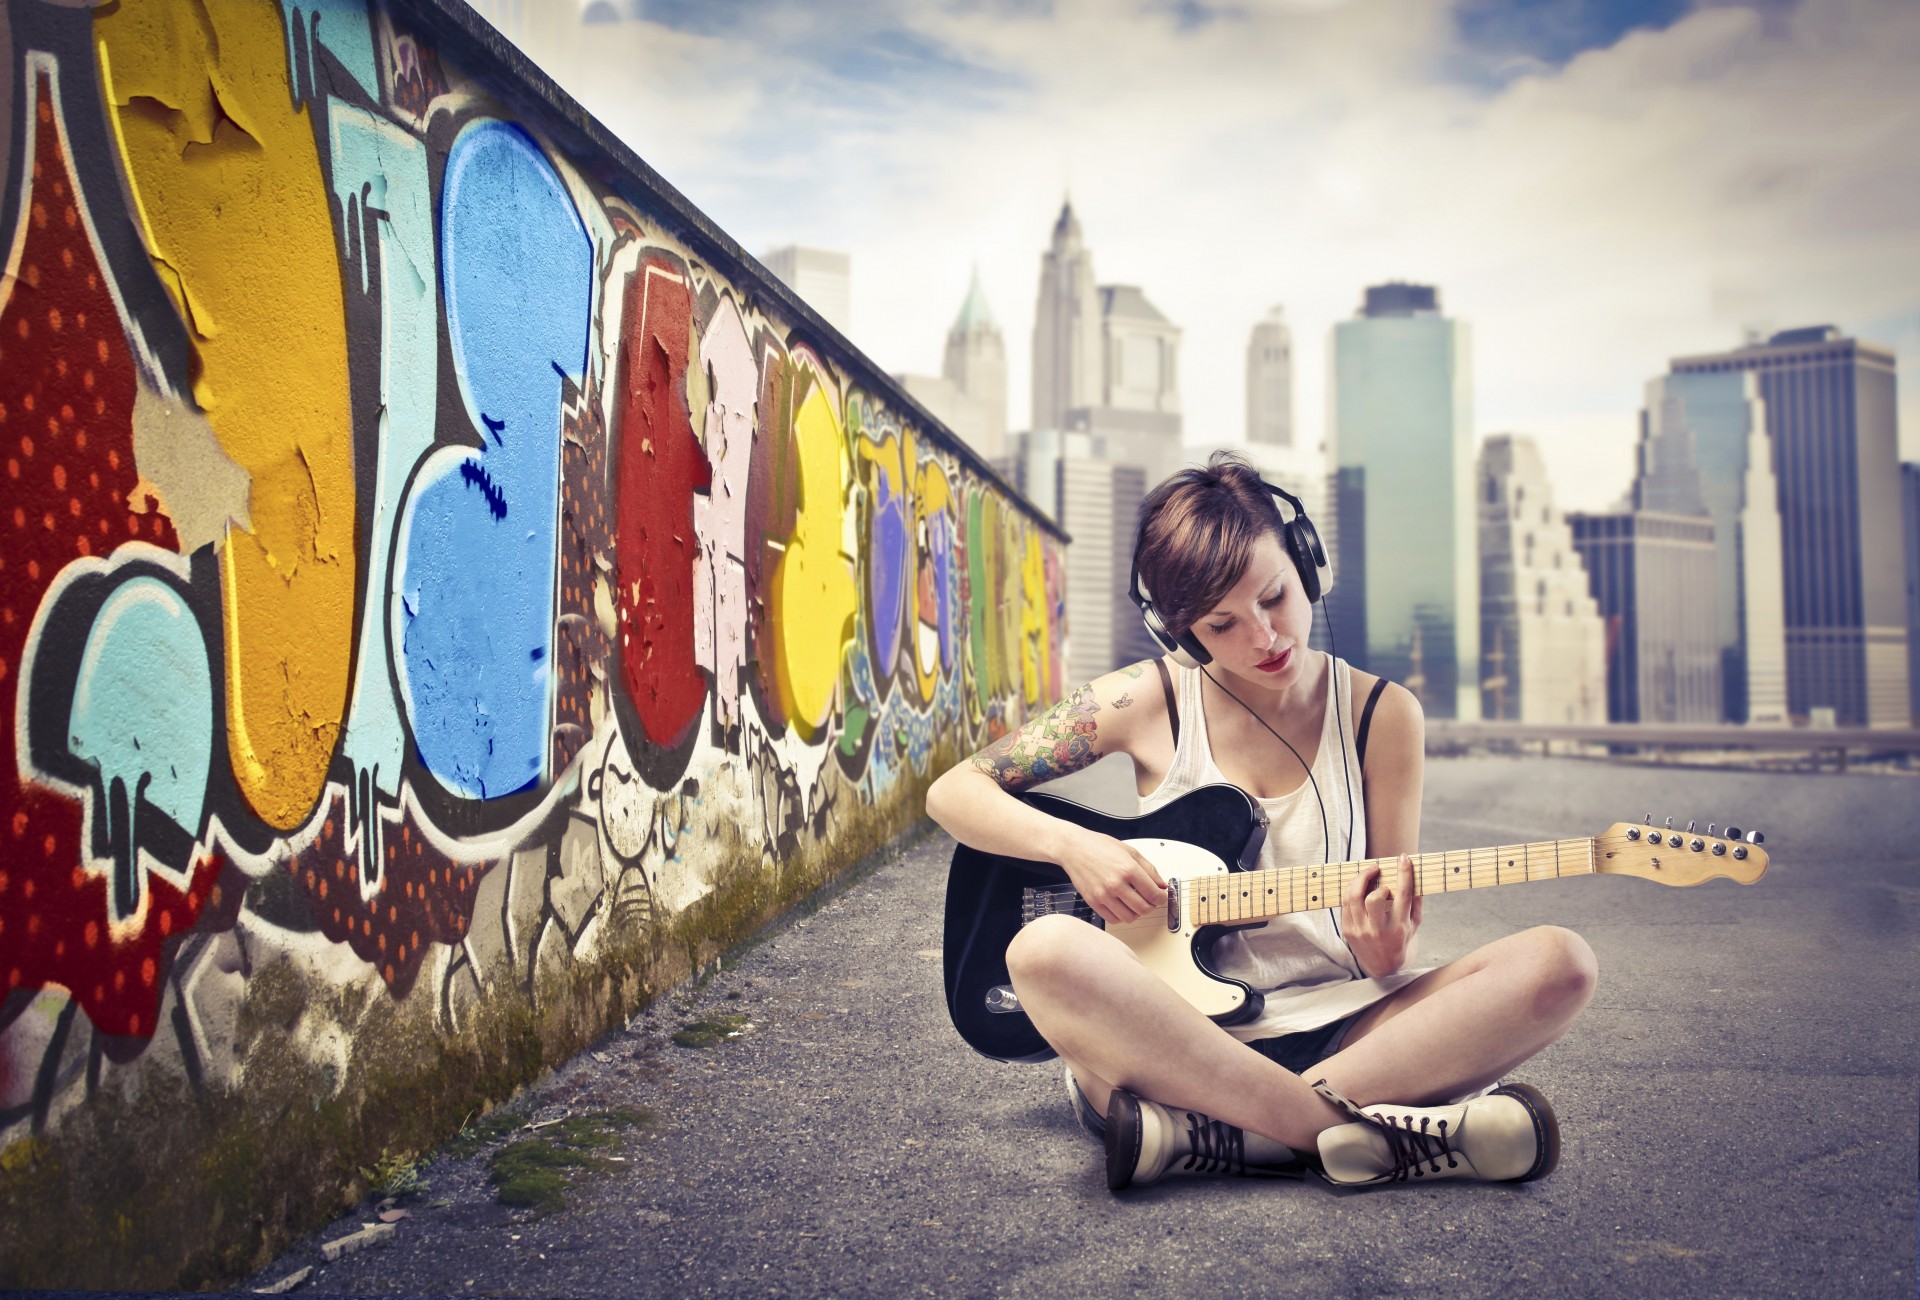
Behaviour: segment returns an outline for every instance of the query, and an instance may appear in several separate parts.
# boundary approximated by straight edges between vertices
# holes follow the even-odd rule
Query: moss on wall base
[[[537,980],[531,994],[505,970],[490,972],[492,995],[478,1002],[451,1034],[437,1023],[431,997],[386,998],[375,985],[322,985],[284,959],[255,969],[240,1007],[234,1045],[240,1086],[194,1089],[176,1075],[150,1070],[112,1080],[46,1132],[0,1151],[0,1286],[55,1288],[206,1288],[229,1284],[267,1265],[283,1248],[357,1202],[368,1191],[363,1173],[392,1152],[430,1150],[653,1002],[663,992],[748,943],[781,916],[819,901],[878,861],[876,852],[919,823],[926,781],[904,779],[883,799],[786,861],[767,864],[758,845],[715,846],[725,863],[708,895],[639,935],[604,934],[593,952]],[[349,1073],[331,1093],[293,1042],[294,1029],[309,1033],[327,1021],[350,1042]]]

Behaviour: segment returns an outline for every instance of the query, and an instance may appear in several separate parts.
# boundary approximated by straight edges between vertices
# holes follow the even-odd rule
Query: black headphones
[[[1302,591],[1310,604],[1318,602],[1324,593],[1322,573],[1328,564],[1322,540],[1298,497],[1262,479],[1260,485],[1276,499],[1273,506],[1280,522],[1282,546],[1298,571]],[[1157,613],[1150,593],[1140,580],[1138,557],[1145,526],[1144,518],[1137,532],[1128,595],[1140,611],[1144,626],[1155,640],[1182,666],[1191,668],[1210,663],[1213,658],[1191,629],[1179,636],[1173,635]],[[1282,500],[1292,509],[1291,519],[1279,509]]]

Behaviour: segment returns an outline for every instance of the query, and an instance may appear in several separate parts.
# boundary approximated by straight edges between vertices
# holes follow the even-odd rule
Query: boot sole
[[[1112,1091],[1106,1115],[1105,1147],[1107,1180],[1110,1191],[1118,1192],[1130,1186],[1137,1166],[1143,1137],[1140,1109],[1136,1099],[1124,1089],[1116,1088]]]
[[[1538,1180],[1552,1173],[1557,1166],[1561,1150],[1561,1141],[1556,1115],[1544,1096],[1537,1088],[1525,1083],[1511,1083],[1498,1086],[1492,1094],[1512,1097],[1526,1108],[1534,1126],[1537,1145],[1536,1159],[1527,1171],[1508,1181],[1523,1182]],[[1110,1153],[1108,1163],[1111,1170],[1112,1157]]]

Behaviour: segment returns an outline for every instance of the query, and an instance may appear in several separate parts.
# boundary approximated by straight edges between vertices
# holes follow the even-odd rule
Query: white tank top
[[[1216,942],[1210,957],[1217,972],[1244,981],[1265,996],[1265,1009],[1256,1020],[1227,1030],[1243,1042],[1317,1028],[1362,1009],[1416,978],[1423,970],[1407,970],[1378,980],[1366,977],[1340,934],[1335,910],[1288,914],[1258,926],[1230,932]],[[1334,659],[1326,676],[1330,685],[1311,781],[1282,796],[1257,800],[1269,818],[1267,837],[1257,866],[1262,869],[1357,860],[1367,856],[1364,794],[1354,733],[1350,670],[1344,660]],[[1203,704],[1201,672],[1169,664],[1175,680],[1179,725],[1175,757],[1162,783],[1139,801],[1144,814],[1201,785],[1228,782],[1213,760]],[[1278,740],[1272,740],[1277,762],[1295,763]]]

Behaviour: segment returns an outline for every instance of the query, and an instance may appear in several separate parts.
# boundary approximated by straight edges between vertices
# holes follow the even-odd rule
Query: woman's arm
[[[1416,894],[1410,854],[1417,850],[1424,774],[1424,715],[1418,700],[1402,686],[1389,683],[1375,707],[1362,776],[1370,857],[1402,857],[1398,869],[1362,872],[1349,882],[1342,904],[1342,933],[1364,972],[1374,977],[1394,973],[1413,963],[1416,933],[1422,918],[1422,901]]]
[[[1059,864],[1097,913],[1110,922],[1131,921],[1164,904],[1164,882],[1149,862],[1112,837],[1056,819],[1011,797],[1043,782],[1080,770],[1109,753],[1130,753],[1137,737],[1167,730],[1166,705],[1158,691],[1141,691],[1138,666],[1098,678],[942,775],[927,792],[927,813],[956,839],[982,851]]]
[[[1424,714],[1418,699],[1402,686],[1389,682],[1376,705],[1362,778],[1366,813],[1368,852],[1373,858],[1414,853],[1418,848],[1424,775]]]

